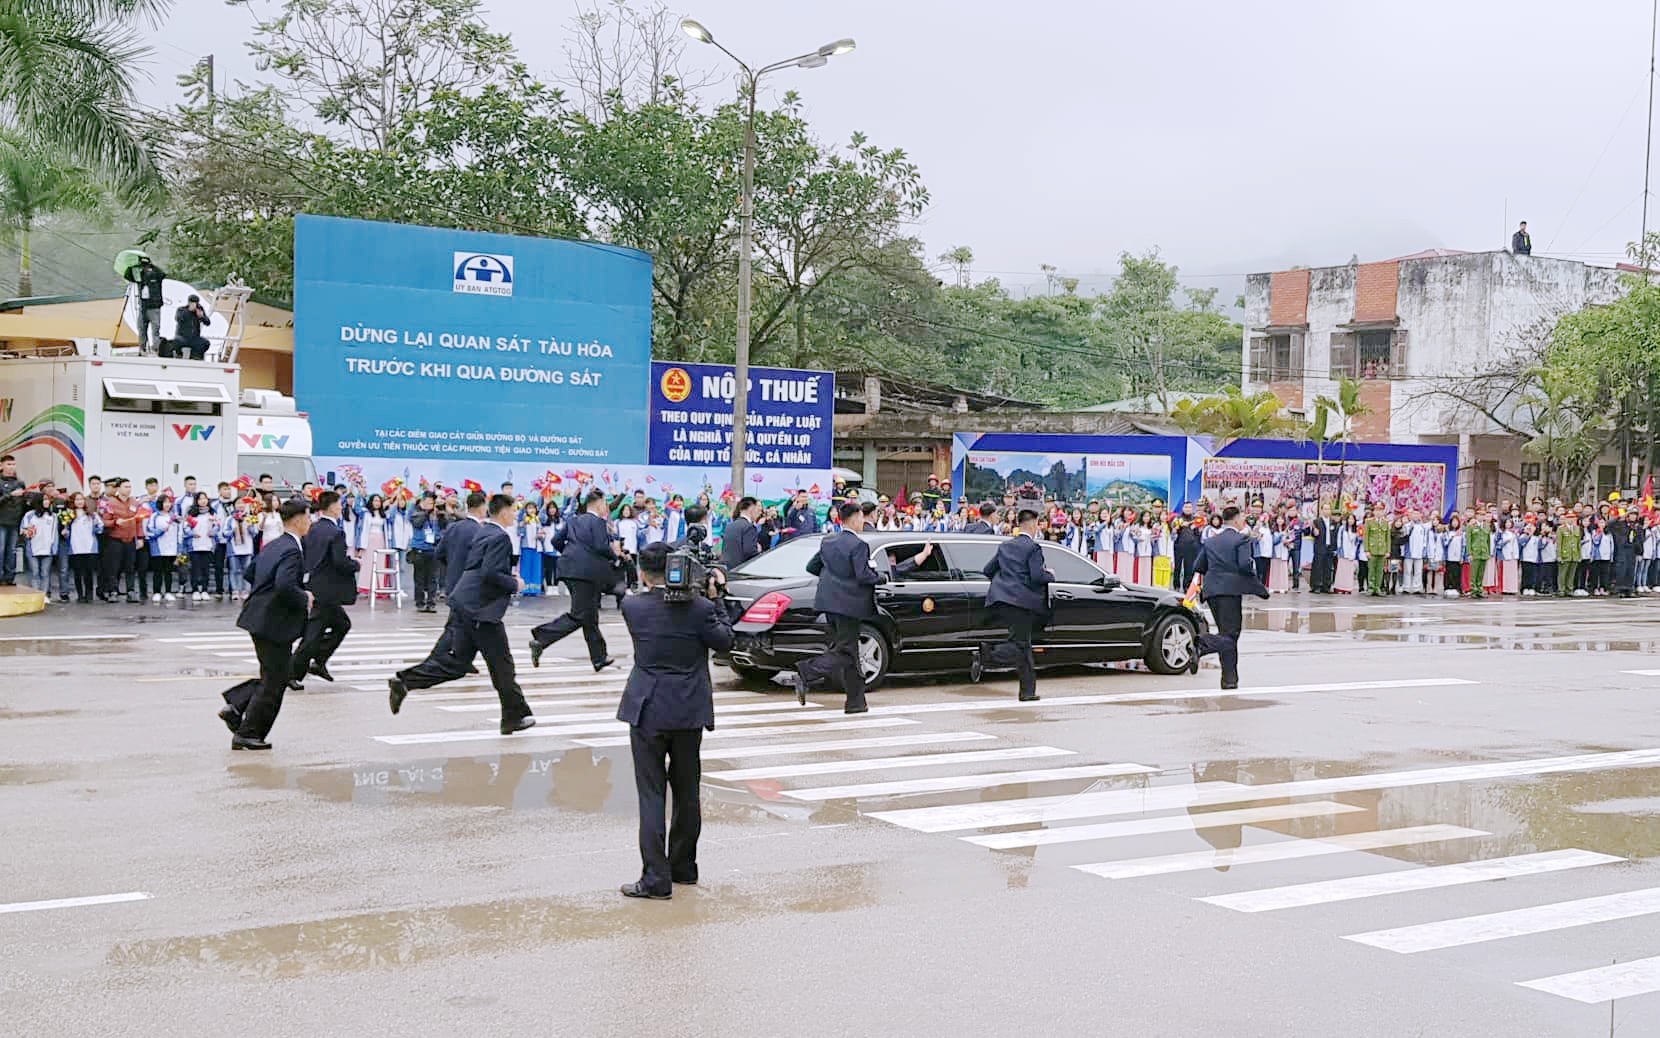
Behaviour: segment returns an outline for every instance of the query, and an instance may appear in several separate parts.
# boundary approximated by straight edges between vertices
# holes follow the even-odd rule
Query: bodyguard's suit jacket
[[[1204,543],[1195,568],[1197,572],[1204,575],[1201,598],[1207,601],[1218,596],[1239,596],[1250,595],[1263,598],[1269,598],[1268,591],[1256,576],[1254,541],[1232,527],[1227,527]]]
[[[319,517],[304,539],[304,559],[308,586],[319,605],[349,605],[356,602],[358,563],[347,555],[344,531],[337,522],[327,517]]]
[[[447,598],[452,596],[465,568],[471,543],[478,535],[481,523],[469,514],[451,523],[442,531],[435,553],[436,560],[445,565],[444,580],[444,590]]]
[[[986,600],[987,607],[1004,604],[1035,613],[1043,613],[1048,609],[1047,586],[1054,578],[1046,569],[1041,548],[1031,537],[1021,534],[1007,539],[999,545],[997,552],[982,570],[991,581]]]
[[[808,572],[818,578],[814,607],[821,612],[867,619],[877,616],[873,590],[884,578],[871,566],[869,545],[857,534],[849,530],[824,537],[818,551],[807,563]]]
[[[616,582],[614,567],[617,558],[610,533],[605,520],[589,512],[581,512],[572,518],[555,538],[554,545],[559,553],[559,576],[561,580],[581,580],[609,587]]]
[[[237,625],[260,640],[291,643],[303,636],[308,612],[306,592],[302,582],[304,569],[302,547],[295,537],[285,533],[263,548],[253,563],[249,596],[240,612]]]
[[[755,524],[746,518],[740,516],[729,522],[722,533],[721,555],[723,563],[729,566],[736,566],[760,554],[759,531]]]
[[[734,642],[726,611],[717,603],[699,596],[686,603],[666,603],[659,589],[624,600],[623,614],[633,639],[635,658],[618,710],[617,719],[651,732],[714,728],[712,689],[708,669],[708,651],[726,651]]]
[[[495,523],[485,522],[471,542],[467,559],[453,596],[453,603],[476,622],[498,622],[503,619],[510,599],[518,590],[517,572],[512,551],[512,537]]]

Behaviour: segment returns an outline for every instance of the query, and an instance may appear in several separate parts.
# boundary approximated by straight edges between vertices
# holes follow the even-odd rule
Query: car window
[[[785,578],[805,576],[808,561],[818,550],[822,537],[811,535],[792,539],[736,567],[731,571],[734,575],[757,578]]]
[[[949,580],[952,574],[937,543],[933,552],[915,569],[903,574],[895,572],[898,565],[912,559],[923,550],[926,542],[908,542],[886,545],[880,550],[887,557],[889,563],[887,570],[893,573],[896,580]]]
[[[1064,583],[1091,584],[1103,576],[1102,572],[1082,557],[1060,546],[1051,544],[1042,544],[1045,564],[1054,574],[1056,581]]]
[[[975,580],[985,580],[983,572],[986,565],[996,553],[999,541],[953,542],[945,545],[948,564],[963,574],[966,579]]]

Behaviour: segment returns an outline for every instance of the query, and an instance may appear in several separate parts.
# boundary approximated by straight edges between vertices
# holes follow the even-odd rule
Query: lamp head
[[[828,62],[828,58],[822,54],[814,54],[805,57],[796,62],[796,67],[805,68],[815,68],[824,66]]]
[[[847,53],[853,51],[856,47],[855,41],[850,38],[844,38],[822,46],[817,53],[826,58]]]
[[[711,43],[715,40],[712,35],[702,24],[691,18],[681,20],[680,26],[685,35],[696,41],[706,43]]]

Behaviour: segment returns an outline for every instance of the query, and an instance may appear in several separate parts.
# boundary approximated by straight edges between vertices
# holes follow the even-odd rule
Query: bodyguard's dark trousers
[[[443,650],[442,638],[429,657],[416,666],[400,672],[398,676],[410,690],[429,688],[465,676],[477,654],[483,655],[501,706],[503,722],[511,722],[530,716],[531,712],[516,681],[516,671],[504,624],[499,621],[475,621],[462,610],[452,606],[447,632],[454,638],[447,652]]]
[[[1336,556],[1331,553],[1317,551],[1313,558],[1310,580],[1311,591],[1324,593],[1330,592],[1334,581]]]
[[[569,592],[571,601],[569,611],[550,622],[532,629],[532,637],[537,644],[545,647],[551,645],[579,629],[583,631],[592,663],[597,665],[607,658],[607,646],[599,625],[599,604],[603,589],[596,583],[584,580],[566,579],[564,583]]]
[[[242,714],[242,722],[237,734],[243,737],[263,740],[267,737],[281,708],[291,667],[292,649],[290,643],[268,641],[254,636],[252,640],[260,668],[260,678],[257,686],[247,682],[235,687],[226,696],[228,703]]]
[[[1199,641],[1201,655],[1216,653],[1222,665],[1222,683],[1231,685],[1238,683],[1238,642],[1242,629],[1242,596],[1232,595],[1219,595],[1206,600],[1217,625],[1217,632],[1201,634]]]
[[[1012,668],[1017,672],[1020,698],[1025,699],[1036,695],[1036,676],[1032,644],[1035,631],[1039,628],[1041,618],[1038,613],[1005,604],[997,606],[998,616],[1008,629],[1008,638],[992,645],[984,662],[995,669]]]
[[[292,678],[302,682],[311,664],[326,665],[351,629],[352,624],[344,608],[337,604],[319,604],[314,605],[308,617],[305,634],[292,660]]]
[[[634,726],[629,730],[640,818],[639,841],[642,863],[641,885],[653,893],[670,893],[672,881],[695,882],[698,877],[696,850],[701,827],[699,795],[701,729],[653,731]],[[672,821],[665,827],[668,793],[672,793]]]
[[[1173,589],[1183,591],[1187,588],[1193,578],[1199,551],[1198,545],[1191,548],[1184,548],[1176,550],[1174,557]]]
[[[857,710],[865,706],[866,690],[859,665],[858,642],[861,621],[857,618],[833,613],[825,613],[830,625],[831,645],[825,652],[797,664],[796,671],[809,689],[820,687],[838,687],[846,694],[846,710]]]

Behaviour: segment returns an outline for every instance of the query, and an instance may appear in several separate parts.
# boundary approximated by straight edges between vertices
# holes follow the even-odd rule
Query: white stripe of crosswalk
[[[90,906],[146,900],[150,899],[152,895],[146,892],[136,892],[123,893],[0,904],[0,914],[7,914]]]
[[[1484,831],[1449,825],[1433,824],[1309,839],[1296,839],[1234,850],[1227,861],[1234,866],[1283,861],[1491,835]],[[1206,869],[1216,864],[1215,849],[1133,859],[1073,865],[1076,870],[1109,879],[1124,879]]]
[[[480,729],[372,736],[376,741],[390,745],[437,744],[505,739],[520,740],[539,738],[600,734],[628,730],[628,725],[615,719],[608,721],[599,720],[553,725],[541,725],[510,736],[501,736],[497,730]],[[780,725],[806,721],[832,721],[847,716],[840,710],[807,710],[784,715],[775,714],[733,717],[720,722],[723,726]]]
[[[1521,986],[1589,1004],[1599,1004],[1618,999],[1660,992],[1660,956],[1517,983]]]
[[[1307,803],[1182,815],[1170,815],[1123,821],[960,837],[965,842],[995,849],[1013,849],[1162,833],[1194,831],[1229,826],[1302,819],[1363,811],[1361,807],[1329,801],[1315,801]]]
[[[996,736],[975,732],[925,732],[913,734],[758,746],[720,747],[704,752],[704,759],[729,759],[834,752],[857,749],[954,744],[966,742],[995,740]],[[578,740],[586,745],[624,745],[628,740]]]
[[[720,717],[735,714],[790,712],[807,712],[807,708],[801,708],[795,700],[783,701],[772,700],[764,702],[746,703],[721,707],[717,712],[717,724]],[[538,723],[562,723],[566,721],[577,721],[592,720],[607,715],[591,712],[565,714],[538,715]],[[437,707],[442,711],[454,713],[472,713],[497,711],[498,707],[494,704],[461,704]],[[542,707],[555,708],[564,705],[555,701],[539,701],[532,699],[528,703],[533,709]]]
[[[803,777],[864,771],[896,770],[1075,755],[1076,751],[1046,746],[1015,747],[978,751],[969,751],[805,763],[710,771],[704,773],[713,778],[732,781]]]
[[[776,735],[791,736],[828,731],[863,730],[917,725],[921,722],[903,718],[862,718],[854,720],[796,722],[795,719],[769,726],[733,729],[725,727],[704,733],[703,740],[753,739]],[[573,739],[579,745],[594,748],[628,746],[632,741],[629,735]],[[726,746],[706,751],[707,756],[719,759],[727,759],[737,756],[745,756],[788,744],[764,743],[752,751],[747,745],[736,752],[721,752]],[[928,736],[928,741],[933,741],[934,736]]]
[[[1563,849],[1515,856],[1301,884],[1199,898],[1203,903],[1249,913],[1310,906],[1406,892],[1434,889],[1555,872],[1622,861],[1620,857],[1577,849]]]
[[[953,805],[878,812],[871,816],[918,831],[935,832],[1148,812],[1191,806],[1215,806],[1263,800],[1492,779],[1625,768],[1660,767],[1660,749],[1649,749],[1461,765],[1395,772],[1281,782],[1250,786],[1223,783],[1219,787],[1175,786],[1138,790],[1121,790],[980,804]]]
[[[919,793],[983,789],[1012,784],[1049,782],[1152,773],[1159,769],[1137,764],[1122,763],[1090,765],[1064,768],[989,773],[976,775],[924,778],[886,782],[798,789],[780,791],[783,796],[804,801],[822,801],[838,799],[855,799]]]
[[[1346,940],[1405,954],[1436,950],[1660,913],[1660,887],[1638,890],[1383,930],[1344,936]]]

